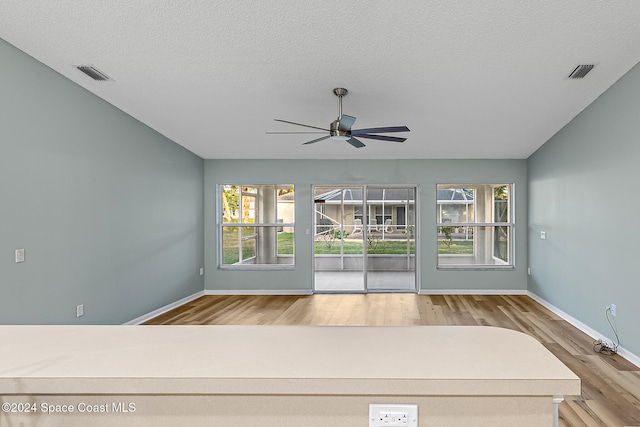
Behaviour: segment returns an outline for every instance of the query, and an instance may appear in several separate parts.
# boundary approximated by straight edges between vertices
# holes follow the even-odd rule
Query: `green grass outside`
[[[239,262],[239,256],[237,235],[238,231],[238,227],[224,227],[223,244],[223,265],[233,264]],[[281,255],[293,254],[293,233],[278,233],[278,253]],[[255,256],[254,240],[243,241],[243,258],[247,259]],[[250,227],[244,227],[242,232],[244,237],[250,236],[254,230]]]
[[[294,233],[286,233],[278,233],[278,254],[294,254]]]
[[[401,254],[403,255],[407,253],[407,241],[380,240],[378,241],[373,240],[368,243],[367,254]],[[337,255],[341,253],[340,246],[340,240],[338,239],[331,242],[319,241],[314,242],[314,254],[328,254]],[[362,241],[358,241],[344,240],[344,254],[363,254],[363,246]],[[414,241],[410,241],[410,252],[412,255],[415,251]]]
[[[403,255],[407,253],[407,241],[380,240],[368,242],[368,254],[394,254]],[[238,263],[237,227],[224,228],[224,258],[223,263],[228,264]],[[438,241],[438,254],[443,255],[452,254],[473,255],[473,241],[452,241],[450,247],[443,241]],[[338,255],[341,253],[340,246],[340,240],[336,239],[332,242],[326,242],[322,240],[314,242],[314,254]],[[294,254],[294,233],[278,233],[278,254],[283,255]],[[362,241],[344,240],[344,254],[363,254]],[[245,259],[255,256],[255,249],[252,241],[246,241],[242,251]],[[410,253],[415,254],[415,242],[410,240]],[[244,236],[250,235],[252,230],[246,227],[243,231]]]
[[[444,241],[440,240],[438,243],[438,254],[441,255],[457,254],[466,255],[473,255],[473,241],[452,241],[449,246]]]

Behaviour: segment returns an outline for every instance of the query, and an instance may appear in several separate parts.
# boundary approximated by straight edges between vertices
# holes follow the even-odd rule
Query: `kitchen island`
[[[551,426],[554,422],[554,411],[564,395],[580,395],[580,379],[536,340],[520,332],[495,327],[443,326],[387,327],[326,326],[5,326],[0,326],[2,345],[0,352],[0,426],[245,426],[350,426],[369,426],[369,404],[409,404],[418,405],[418,426]]]

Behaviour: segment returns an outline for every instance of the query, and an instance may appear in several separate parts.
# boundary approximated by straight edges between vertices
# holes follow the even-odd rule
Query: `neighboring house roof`
[[[370,202],[374,202],[379,201],[404,203],[408,200],[412,202],[415,198],[414,189],[410,188],[368,188],[367,193],[367,200]],[[361,188],[356,188],[348,189],[337,189],[315,196],[314,200],[321,202],[331,202],[338,203],[341,199],[341,193],[344,192],[344,200],[361,202],[363,197]]]
[[[398,188],[385,189],[377,188],[369,188],[367,192],[367,200],[371,202],[379,201],[392,202],[405,202],[409,197],[409,200],[415,200],[414,189]],[[340,202],[341,198],[341,193],[344,192],[344,200],[362,202],[362,189],[354,188],[352,189],[337,189],[315,196],[315,201],[334,202]],[[454,188],[450,189],[437,189],[437,199],[440,202],[453,201],[467,202],[468,203],[473,202],[473,191],[466,191],[466,189]]]
[[[474,195],[472,190],[463,189],[459,188],[450,188],[446,189],[437,189],[437,200],[440,202],[452,201],[467,202],[473,202],[473,197]]]

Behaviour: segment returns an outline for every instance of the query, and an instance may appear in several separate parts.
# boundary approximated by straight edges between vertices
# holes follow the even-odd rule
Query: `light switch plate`
[[[20,263],[25,261],[25,249],[16,249],[15,252],[15,261],[16,263]]]

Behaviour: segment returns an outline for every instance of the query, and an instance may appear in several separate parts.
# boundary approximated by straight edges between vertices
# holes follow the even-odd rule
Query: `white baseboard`
[[[275,290],[269,289],[271,290],[205,290],[203,295],[311,295],[313,292],[310,290]]]
[[[605,336],[577,319],[558,308],[553,305],[532,292],[527,291],[527,295],[546,308],[589,336],[595,340],[601,339],[611,343],[615,342],[610,338]],[[640,367],[640,357],[630,352],[620,345],[618,348],[618,354],[636,366]]]
[[[139,325],[151,319],[180,306],[196,299],[204,295],[204,291],[200,291],[196,293],[184,298],[162,307],[144,315],[134,319],[124,324],[125,325]]]
[[[499,290],[493,289],[477,290],[465,289],[421,289],[418,293],[422,295],[527,295],[527,290],[516,289],[514,290]]]

